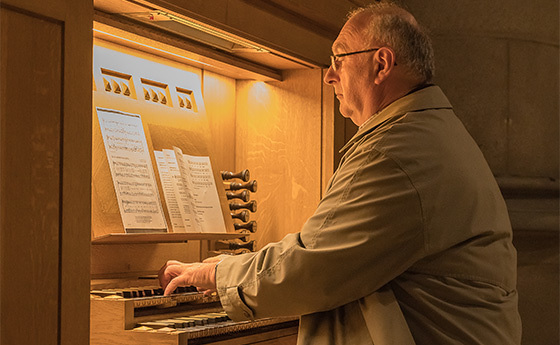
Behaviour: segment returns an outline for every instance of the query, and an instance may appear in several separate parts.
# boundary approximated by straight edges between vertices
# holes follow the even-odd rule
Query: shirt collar
[[[380,111],[368,118],[358,129],[355,135],[341,148],[339,152],[343,152],[347,149],[367,133],[374,129],[382,123],[393,117],[402,115],[408,112],[430,109],[443,108],[452,108],[452,106],[440,88],[434,85],[429,86],[416,90],[396,100]]]

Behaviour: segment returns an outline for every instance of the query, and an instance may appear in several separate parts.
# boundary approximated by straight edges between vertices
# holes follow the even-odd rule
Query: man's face
[[[374,59],[375,51],[337,58],[336,69],[331,66],[327,71],[324,78],[324,82],[333,86],[337,97],[340,102],[340,111],[344,117],[350,118],[355,124],[360,125],[377,111],[374,107],[376,86],[374,83],[374,78],[378,71]],[[367,49],[376,48],[365,43],[361,29],[359,25],[363,25],[363,18],[359,14],[348,21],[333,44],[332,49],[334,55],[364,50]]]

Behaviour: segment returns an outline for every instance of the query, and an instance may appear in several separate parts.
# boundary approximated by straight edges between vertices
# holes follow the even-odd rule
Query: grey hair
[[[374,3],[368,6],[360,8],[349,13],[348,18],[352,17],[363,12],[371,14],[368,25],[364,30],[365,38],[373,43],[389,47],[395,52],[397,62],[407,67],[425,83],[431,82],[435,71],[434,55],[431,40],[426,30],[417,23],[409,13],[405,9],[393,2],[381,0]]]

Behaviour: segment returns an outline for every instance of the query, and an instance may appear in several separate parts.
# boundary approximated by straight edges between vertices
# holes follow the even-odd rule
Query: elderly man
[[[217,291],[226,312],[234,320],[286,315],[301,315],[298,344],[427,344],[519,344],[521,328],[517,305],[516,278],[516,252],[511,241],[512,233],[504,201],[491,172],[476,144],[455,115],[449,102],[437,86],[431,84],[434,66],[430,40],[410,13],[393,4],[383,1],[352,13],[333,45],[332,63],[325,76],[324,81],[333,86],[343,115],[361,127],[344,148],[346,152],[314,214],[298,233],[290,234],[279,242],[269,244],[260,251],[203,263],[189,264],[171,261],[160,270],[160,280],[168,294],[180,285],[195,285],[202,291]]]

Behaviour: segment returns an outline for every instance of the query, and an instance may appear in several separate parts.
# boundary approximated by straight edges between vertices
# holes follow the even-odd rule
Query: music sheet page
[[[167,226],[161,203],[146,139],[140,115],[126,113],[114,110],[97,108],[97,113],[116,194],[124,227],[126,232],[167,232]]]
[[[176,156],[184,186],[185,186],[194,203],[194,208],[197,222],[203,232],[212,233],[225,233],[226,229],[219,199],[210,161],[210,157],[206,156],[194,156],[183,154],[180,148],[173,147]]]
[[[161,181],[163,186],[164,196],[172,224],[173,232],[203,232],[195,215],[195,207],[193,197],[189,190],[185,187],[174,151],[170,149],[164,149],[161,151],[154,151],[156,158]]]

